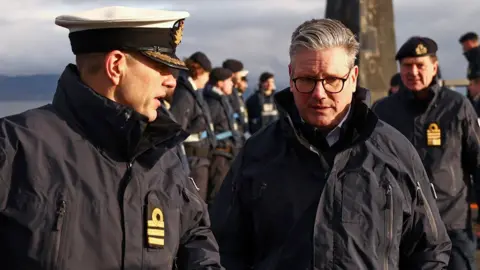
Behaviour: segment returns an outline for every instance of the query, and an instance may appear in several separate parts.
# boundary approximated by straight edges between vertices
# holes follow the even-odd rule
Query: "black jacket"
[[[258,90],[247,99],[246,105],[248,113],[249,121],[249,129],[251,134],[255,133],[263,127],[273,122],[278,119],[278,111],[275,104],[274,99],[274,92],[270,96],[266,96],[262,91]]]
[[[228,96],[231,105],[234,112],[234,117],[235,121],[238,126],[238,136],[239,136],[243,139],[245,135],[246,132],[248,132],[248,128],[249,122],[248,114],[243,97],[242,92],[241,94],[237,88],[233,88],[232,94]]]
[[[471,103],[474,109],[477,114],[477,115],[480,119],[480,95],[478,95],[475,97],[471,96],[468,91],[466,96]],[[480,122],[479,123],[480,125]]]
[[[170,111],[174,116],[177,121],[185,131],[193,135],[188,137],[184,144],[186,148],[192,168],[198,166],[208,165],[209,152],[216,146],[216,142],[214,134],[212,120],[209,108],[203,97],[202,89],[194,90],[186,74],[182,74],[177,80],[177,84],[172,101]],[[196,157],[202,160],[195,160]]]
[[[401,132],[415,146],[438,195],[437,204],[444,222],[448,230],[461,229],[470,227],[469,195],[473,189],[471,183],[470,176],[474,175],[475,182],[478,183],[480,163],[480,129],[477,116],[470,102],[463,95],[434,83],[428,90],[431,96],[431,100],[423,101],[417,100],[411,91],[402,87],[399,92],[382,100],[372,108],[378,116]],[[437,135],[439,140],[434,140]]]
[[[151,123],[128,107],[113,102],[97,94],[80,81],[75,66],[69,65],[62,74],[52,104],[0,120],[0,249],[2,269],[172,269],[175,265],[180,269],[220,269],[217,245],[209,227],[209,219],[206,207],[182,167],[175,148],[187,135],[181,128],[164,114],[159,114],[156,121]]]
[[[469,80],[480,77],[480,46],[471,49],[468,51],[464,52],[464,56],[465,56],[468,62],[467,77]]]
[[[241,139],[238,132],[238,125],[234,117],[235,112],[232,107],[228,96],[222,94],[213,88],[212,85],[207,84],[203,92],[206,102],[208,105],[212,116],[212,120],[217,141],[217,147],[223,149],[230,148],[234,150],[238,149],[241,144]]]
[[[222,264],[228,269],[267,269],[271,270],[310,269],[326,270],[341,269],[445,269],[449,259],[451,244],[429,188],[427,177],[417,153],[410,143],[398,132],[378,119],[364,103],[355,101],[339,142],[330,148],[320,149],[322,137],[318,136],[306,138],[301,131],[305,129],[294,104],[292,93],[287,89],[276,94],[277,107],[280,112],[280,119],[252,136],[236,159],[217,196],[211,213],[212,227],[220,247]],[[331,152],[336,152],[332,167],[327,160]]]

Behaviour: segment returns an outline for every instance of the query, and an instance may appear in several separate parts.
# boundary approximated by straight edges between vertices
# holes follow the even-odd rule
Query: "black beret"
[[[223,81],[231,77],[233,73],[229,69],[218,67],[212,69],[209,75],[209,82],[213,84],[219,82],[219,81]]]
[[[244,67],[242,62],[239,61],[234,59],[228,59],[223,62],[222,67],[230,70],[234,73],[238,72],[243,70]]]
[[[400,60],[407,57],[420,57],[430,55],[435,55],[438,49],[437,43],[433,40],[427,37],[414,36],[410,38],[401,46],[396,55],[395,59]]]
[[[478,40],[478,35],[476,33],[472,32],[468,32],[466,33],[459,38],[459,43],[462,43],[469,40]]]
[[[210,72],[212,69],[211,61],[209,59],[203,52],[197,51],[199,52],[196,52],[189,57],[189,59],[196,63],[198,63],[205,71]]]
[[[261,74],[259,78],[260,83],[262,83],[268,80],[269,79],[274,77],[274,75],[273,74],[268,72],[265,72]]]
[[[401,77],[399,73],[397,73],[393,75],[390,81],[390,86],[397,86],[401,85]]]

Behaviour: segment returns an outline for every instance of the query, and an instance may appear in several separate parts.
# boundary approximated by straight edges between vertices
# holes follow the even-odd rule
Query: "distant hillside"
[[[20,76],[8,76],[0,75],[0,100],[51,100],[56,88],[59,75],[42,75]]]
[[[35,101],[43,101],[52,99],[56,89],[59,75],[42,75],[20,76],[8,76],[0,75],[0,101],[6,101],[22,101],[26,100]],[[278,88],[277,90],[281,90],[288,86],[288,81],[277,79],[276,84]],[[255,83],[251,83],[249,88],[245,94],[245,98],[252,94],[256,87]]]

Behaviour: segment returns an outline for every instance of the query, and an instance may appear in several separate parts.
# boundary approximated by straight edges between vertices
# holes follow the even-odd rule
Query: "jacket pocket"
[[[8,234],[2,235],[2,239],[9,245],[11,249],[18,253],[19,258],[25,257],[30,259],[32,265],[37,264],[38,268],[47,269],[61,269],[62,256],[65,252],[62,248],[65,233],[66,223],[66,218],[68,214],[67,204],[67,200],[62,197],[56,197],[50,200],[46,197],[40,195],[29,191],[21,190],[13,195],[6,208],[1,214],[6,217],[6,221],[3,225]]]
[[[62,258],[59,256],[64,253],[60,251],[62,246],[61,246],[65,233],[67,210],[68,203],[64,198],[60,198],[57,203],[54,222],[52,228],[50,235],[50,247],[48,257],[47,269],[61,269],[60,264],[61,266]]]
[[[418,199],[418,203],[424,208],[425,212],[430,228],[431,230],[429,235],[427,231],[427,233],[431,238],[433,241],[437,241],[439,237],[438,232],[437,223],[436,223],[434,215],[430,205],[423,191],[419,182],[416,182],[416,191]]]
[[[44,217],[45,208],[46,204],[44,199],[37,196],[33,193],[26,191],[21,190],[10,197],[5,209],[1,214],[7,217],[9,220],[14,221],[23,227],[31,231],[37,230],[40,226],[45,226]]]
[[[385,225],[384,229],[385,233],[385,247],[383,267],[384,270],[389,270],[389,262],[391,247],[392,249],[394,230],[394,208],[393,191],[391,183],[386,182],[382,185],[385,190],[385,208],[384,215]]]
[[[360,223],[362,218],[362,203],[364,203],[362,197],[362,192],[366,192],[365,187],[368,186],[368,176],[365,172],[358,170],[360,171],[349,171],[345,172],[340,176],[341,182],[341,217],[342,223]]]

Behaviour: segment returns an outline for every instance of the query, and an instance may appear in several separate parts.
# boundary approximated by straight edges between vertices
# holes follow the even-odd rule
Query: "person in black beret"
[[[247,110],[245,105],[245,101],[243,96],[247,88],[246,77],[249,71],[244,69],[244,66],[242,62],[236,59],[227,59],[222,63],[222,67],[230,70],[233,74],[232,79],[234,86],[232,93],[230,96],[230,101],[235,112],[235,120],[237,123],[239,128],[238,131],[238,136],[242,137],[242,141],[246,139],[251,135],[248,131],[248,115]]]
[[[478,39],[478,35],[474,32],[467,32],[459,38],[459,43],[462,45],[463,53],[468,62],[467,74],[467,78],[470,80],[476,77],[476,74],[472,74],[472,72],[478,72],[480,65],[480,44]]]
[[[395,58],[399,62],[401,69],[400,73],[402,82],[405,87],[410,90],[420,99],[427,99],[431,98],[431,95],[437,87],[430,88],[430,86],[438,85],[436,78],[438,67],[438,60],[436,54],[438,47],[435,41],[427,37],[414,36],[409,39],[401,46],[396,55]]]
[[[223,93],[227,95],[231,94],[231,87],[228,87],[224,88],[221,86],[225,83],[229,83],[228,84],[232,83],[232,78],[233,72],[228,69],[224,68],[220,68],[218,67],[213,69],[210,73],[209,79],[208,83],[212,86],[212,85],[217,87],[221,89]]]
[[[251,134],[255,133],[263,127],[269,124],[278,119],[278,111],[275,104],[274,99],[275,87],[276,89],[274,74],[267,72],[263,72],[259,78],[258,89],[248,98],[246,103],[249,120],[249,130]]]
[[[200,197],[205,201],[207,200],[209,177],[210,158],[216,145],[212,119],[208,105],[205,101],[203,95],[203,89],[208,81],[212,69],[212,65],[210,60],[204,52],[197,51],[185,60],[188,71],[182,73],[178,79],[170,111],[175,116],[176,120],[190,135],[184,142],[185,152],[188,158],[188,162],[190,169],[190,176],[195,182],[199,190]]]
[[[227,68],[217,67],[210,72],[210,77],[203,94],[208,105],[211,113],[217,144],[212,156],[210,169],[209,186],[207,201],[208,205],[212,203],[230,167],[230,165],[239,147],[241,147],[241,139],[238,135],[238,125],[234,118],[235,113],[228,97],[232,94],[233,86],[232,78],[233,72]]]
[[[375,105],[374,110],[380,119],[395,127],[407,137],[415,147],[422,160],[431,182],[431,191],[435,196],[440,213],[453,246],[448,267],[449,270],[475,269],[475,254],[476,248],[472,225],[469,205],[471,194],[477,191],[476,200],[480,199],[480,139],[480,127],[477,120],[477,115],[472,105],[464,95],[440,85],[436,77],[438,70],[438,60],[436,55],[438,47],[435,41],[427,37],[414,36],[406,41],[400,48],[395,56],[399,63],[402,84],[398,93],[381,100]],[[470,180],[473,175],[475,186]]]
[[[223,62],[222,67],[228,69],[234,73],[242,71],[244,68],[243,64],[241,61],[234,59],[228,59]]]
[[[478,39],[478,35],[474,32],[467,32],[460,37],[458,41],[462,45],[463,49],[464,52],[468,51],[473,48],[477,47],[480,45]]]

